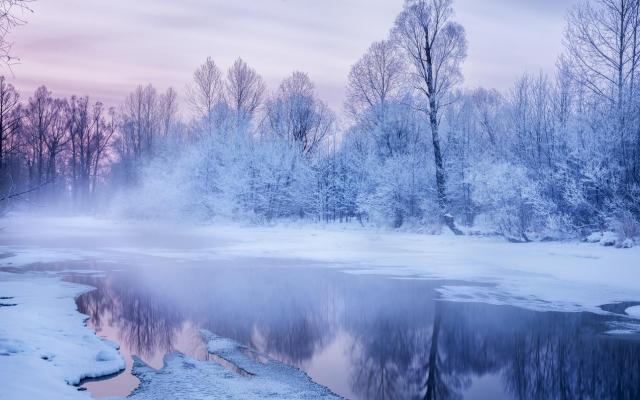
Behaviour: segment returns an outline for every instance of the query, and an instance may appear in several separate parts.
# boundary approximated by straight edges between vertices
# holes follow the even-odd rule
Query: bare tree
[[[36,91],[33,97],[29,99],[26,110],[26,128],[28,135],[27,139],[30,149],[29,160],[28,160],[30,180],[38,185],[42,185],[45,177],[46,141],[55,117],[54,99],[51,96],[51,92],[47,90],[45,86],[40,86]]]
[[[275,135],[289,139],[300,147],[301,151],[305,154],[309,154],[331,133],[335,123],[335,116],[325,103],[316,97],[313,84],[307,74],[296,71],[282,82],[275,97],[267,101],[267,110],[266,121],[270,129]]]
[[[238,128],[241,124],[251,120],[263,100],[265,89],[265,84],[259,74],[252,68],[247,65],[242,59],[238,58],[233,65],[228,71],[226,85],[227,100],[230,106],[236,115],[236,121]]]
[[[7,37],[11,30],[17,26],[24,24],[23,14],[26,12],[31,12],[29,5],[33,0],[0,0],[0,60],[9,66],[10,64],[17,59],[11,55],[12,44]]]
[[[154,137],[158,134],[159,129],[158,112],[158,97],[156,89],[150,84],[146,86],[138,86],[135,91],[126,98],[122,111],[123,127],[125,138],[126,153],[133,155],[135,159],[139,159],[145,154],[150,154],[153,150]]]
[[[4,168],[5,160],[18,146],[17,134],[20,120],[20,112],[19,95],[13,86],[7,82],[4,76],[0,76],[0,170]]]
[[[427,100],[427,105],[421,109],[428,114],[431,130],[435,164],[438,201],[444,222],[457,234],[462,234],[454,225],[453,218],[449,213],[449,203],[446,192],[446,177],[439,135],[439,110],[448,104],[448,97],[451,91],[462,79],[460,66],[466,56],[467,45],[464,28],[451,20],[453,14],[452,0],[407,0],[401,13],[396,20],[393,34],[397,41],[405,50],[408,57],[414,68],[414,75],[417,89]]]
[[[91,150],[89,144],[90,128],[91,118],[89,114],[89,101],[88,97],[80,97],[72,96],[69,102],[68,117],[68,128],[70,136],[71,152],[71,166],[72,194],[74,202],[77,202],[80,195],[85,195],[88,191],[88,181]]]
[[[92,117],[93,123],[93,134],[91,138],[90,143],[93,148],[93,158],[90,160],[92,169],[91,174],[91,193],[94,198],[97,186],[98,174],[101,168],[101,165],[107,157],[107,149],[116,131],[117,126],[114,109],[110,108],[105,112],[104,105],[100,102],[95,102],[93,109]]]
[[[156,139],[162,131],[162,122],[159,110],[159,97],[155,88],[150,84],[146,86],[138,86],[135,91],[129,94],[121,107],[118,128],[119,133],[113,142],[119,157],[119,167],[124,183],[132,183],[136,181],[138,173],[143,161],[153,156],[156,148]]]
[[[22,133],[25,137],[25,155],[27,167],[29,174],[29,187],[37,187],[50,186],[51,190],[62,189],[55,186],[59,174],[63,169],[62,157],[67,148],[69,140],[67,114],[68,104],[66,100],[53,98],[50,91],[46,87],[40,86],[28,101],[24,111],[24,124]]]
[[[217,103],[223,100],[223,82],[221,77],[221,73],[214,61],[209,56],[206,61],[194,72],[193,83],[187,86],[187,99],[193,111],[204,121],[206,132],[212,134],[214,126],[214,118],[212,114]]]
[[[49,130],[45,137],[45,141],[46,151],[48,156],[46,170],[46,181],[55,185],[58,175],[58,160],[60,155],[65,149],[69,141],[69,137],[67,133],[67,112],[68,104],[66,100],[62,99],[54,99],[52,105],[51,122]]]
[[[161,135],[166,138],[171,132],[176,122],[178,110],[178,96],[176,91],[170,86],[165,93],[166,94],[161,95],[159,101],[159,111],[161,122]]]
[[[91,195],[95,195],[98,172],[107,154],[106,150],[115,132],[115,121],[113,108],[105,112],[104,105],[100,102],[96,102],[90,107],[88,97],[80,97],[72,96],[69,103],[67,120],[71,146],[71,169],[72,193],[74,201],[78,205],[85,206]],[[78,204],[81,199],[82,203]]]
[[[375,115],[380,119],[384,119],[387,102],[392,98],[399,97],[400,93],[403,88],[405,69],[404,59],[393,42],[389,41],[380,41],[372,44],[364,55],[351,69],[347,82],[345,107],[347,112],[356,118],[362,115],[363,111],[369,109],[376,109]]]

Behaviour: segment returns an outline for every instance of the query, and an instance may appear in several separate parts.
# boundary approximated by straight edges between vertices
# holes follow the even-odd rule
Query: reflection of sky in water
[[[316,381],[349,398],[368,399],[399,398],[476,399],[551,399],[562,398],[605,399],[640,399],[640,341],[603,336],[608,321],[605,317],[584,313],[538,313],[509,307],[435,301],[438,282],[351,275],[332,270],[305,268],[236,268],[161,270],[110,273],[107,278],[76,276],[72,280],[97,286],[98,290],[85,294],[78,299],[79,310],[90,316],[89,324],[102,335],[120,342],[129,367],[126,372],[110,380],[85,384],[96,396],[125,395],[137,385],[137,379],[130,375],[130,354],[136,354],[155,368],[161,368],[163,355],[171,351],[179,351],[201,360],[209,358],[197,330],[203,328],[250,346],[279,360],[303,369]]]

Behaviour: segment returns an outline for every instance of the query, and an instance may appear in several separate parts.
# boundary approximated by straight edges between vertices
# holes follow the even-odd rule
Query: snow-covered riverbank
[[[64,282],[57,277],[31,273],[23,274],[0,272],[0,374],[2,381],[1,400],[40,399],[64,400],[92,398],[90,393],[75,386],[86,378],[101,378],[117,373],[125,368],[125,363],[118,351],[117,344],[102,339],[83,324],[84,316],[76,311],[74,298],[92,288],[86,286]],[[331,391],[311,381],[307,375],[295,368],[276,362],[262,363],[253,361],[243,353],[244,349],[232,341],[205,332],[210,352],[229,361],[251,374],[250,378],[241,376],[219,364],[194,360],[179,354],[168,355],[164,366],[159,372],[136,359],[133,372],[144,382],[131,396],[136,399],[207,399],[220,398],[257,399],[273,396],[282,399],[339,399]]]
[[[352,273],[447,279],[461,282],[444,286],[440,291],[444,299],[515,305],[538,310],[588,311],[605,313],[599,306],[610,303],[640,300],[640,248],[615,249],[587,243],[567,242],[512,244],[497,238],[438,236],[361,229],[353,226],[293,226],[261,227],[232,225],[196,226],[104,220],[89,218],[51,218],[14,216],[0,220],[0,267],[23,269],[34,263],[57,262],[63,270],[67,261],[84,260],[113,263],[120,268],[129,265],[197,265],[214,268],[218,265],[249,263],[254,266],[287,265],[292,267],[319,266],[342,269]],[[0,276],[0,302],[7,305],[0,308],[0,373],[6,381],[0,394],[0,399],[37,398],[89,398],[88,394],[70,386],[84,377],[99,376],[115,372],[123,367],[122,360],[111,344],[101,340],[83,325],[83,316],[75,311],[73,298],[89,287],[62,282],[59,278],[36,273],[18,274],[2,272]],[[629,318],[629,324],[616,331],[633,330],[636,322]],[[148,377],[151,381],[156,375],[149,371]]]
[[[515,303],[526,308],[599,311],[599,305],[640,299],[640,248],[620,249],[605,247],[596,244],[575,242],[553,242],[518,244],[509,243],[500,238],[439,236],[378,230],[369,230],[343,225],[318,226],[314,225],[263,227],[231,225],[195,226],[133,221],[122,222],[90,218],[51,218],[16,216],[0,221],[4,229],[0,234],[0,253],[10,256],[0,260],[0,266],[21,266],[36,262],[91,259],[129,264],[151,264],[166,263],[178,266],[183,263],[210,265],[250,258],[254,264],[322,265],[346,269],[353,273],[368,273],[462,280],[496,284],[491,287],[476,287],[458,286],[445,288],[442,294],[451,299]]]
[[[92,288],[85,286],[66,283],[55,277],[48,277],[37,274],[16,274],[0,272],[0,317],[0,375],[2,379],[1,399],[80,399],[90,397],[75,387],[83,378],[96,378],[116,373],[125,367],[124,361],[118,352],[114,343],[101,340],[83,323],[85,316],[75,311],[74,297]]]

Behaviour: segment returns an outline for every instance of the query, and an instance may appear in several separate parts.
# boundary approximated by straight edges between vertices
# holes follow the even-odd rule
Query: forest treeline
[[[352,67],[347,82],[343,118],[339,118],[317,94],[309,75],[296,71],[270,91],[259,74],[240,58],[225,70],[209,58],[196,70],[181,99],[195,117],[189,119],[179,116],[177,92],[172,87],[161,93],[151,85],[137,87],[118,107],[110,108],[87,97],[57,98],[43,86],[24,99],[6,78],[0,78],[0,204],[4,207],[36,208],[54,205],[81,212],[103,210],[138,218],[242,219],[262,222],[295,217],[315,221],[348,221],[437,231],[447,225],[454,232],[496,232],[515,240],[575,237],[608,230],[617,232],[619,245],[640,233],[640,0],[598,0],[578,2],[569,12],[563,41],[565,49],[553,74],[526,73],[507,91],[463,88],[461,66],[468,50],[464,27],[455,22],[452,0],[407,0],[387,38],[373,44]]]

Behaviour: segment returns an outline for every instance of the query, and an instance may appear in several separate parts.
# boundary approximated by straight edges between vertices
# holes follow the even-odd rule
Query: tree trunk
[[[425,49],[427,57],[427,85],[429,105],[429,117],[432,136],[432,141],[434,153],[434,158],[436,170],[436,181],[438,202],[441,214],[442,222],[448,226],[454,234],[459,235],[464,234],[455,225],[453,217],[449,211],[449,205],[446,193],[446,177],[440,144],[438,117],[438,106],[435,99],[435,89],[433,79],[433,75],[431,55],[430,49]]]

